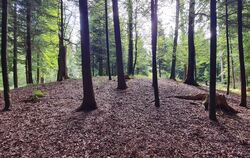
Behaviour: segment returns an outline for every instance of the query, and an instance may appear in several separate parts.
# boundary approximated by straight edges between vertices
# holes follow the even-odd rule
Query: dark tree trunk
[[[99,62],[98,70],[98,74],[99,76],[103,76],[103,60],[102,55],[104,53],[101,53],[100,55],[99,53],[99,57],[98,61],[99,59],[98,64]],[[102,51],[101,50],[101,52],[102,52]]]
[[[109,41],[109,30],[108,15],[108,7],[107,0],[105,0],[105,20],[106,36],[106,43],[107,59],[107,71],[109,78],[109,80],[112,80],[111,76],[110,67],[110,56]]]
[[[155,100],[155,106],[158,107],[160,106],[159,95],[158,83],[157,70],[156,54],[157,48],[157,40],[158,20],[157,12],[158,4],[158,0],[151,0],[151,13],[152,33],[152,40],[151,38],[152,46],[152,66],[153,80],[153,84]]]
[[[77,110],[78,111],[91,111],[97,108],[97,107],[94,94],[92,79],[91,72],[90,51],[90,47],[89,30],[88,9],[88,1],[86,0],[80,0],[79,2],[80,16],[80,20],[81,40],[81,50],[82,66],[83,86],[83,96],[84,96],[82,104]]]
[[[117,73],[118,77],[118,87],[116,88],[123,90],[127,88],[127,86],[125,80],[124,73],[123,62],[122,47],[121,42],[120,27],[119,18],[118,5],[118,1],[116,0],[112,0],[113,6],[113,11],[114,29],[115,34],[116,52]]]
[[[27,69],[27,84],[33,84],[32,71],[32,58],[31,41],[31,0],[27,0],[27,18],[26,16],[27,24],[27,37],[26,41],[27,47],[26,57]]]
[[[227,95],[229,95],[230,89],[230,70],[231,72],[230,67],[230,53],[229,38],[229,29],[228,22],[229,18],[228,11],[228,0],[225,1],[226,11],[226,35],[227,51]]]
[[[233,89],[236,89],[235,80],[235,76],[234,65],[233,54],[233,50],[232,46],[231,37],[230,38],[230,47],[231,53],[230,51],[231,55],[231,59],[232,71],[233,87]]]
[[[194,41],[194,29],[195,11],[195,0],[190,0],[189,12],[189,16],[188,33],[188,67],[187,76],[184,83],[189,84],[187,85],[192,85],[196,86],[198,85],[195,79],[195,59],[196,57]]]
[[[37,70],[36,83],[39,84],[40,74],[40,53],[38,50],[37,55]]]
[[[210,0],[210,20],[211,18],[210,27],[211,36],[210,41],[210,76],[209,95],[209,118],[214,121],[218,120],[216,118],[216,63],[217,45],[217,34],[216,30],[217,22],[216,3],[216,1],[214,0]]]
[[[13,74],[14,88],[18,88],[18,82],[17,67],[17,2],[15,2],[14,5],[14,17],[13,36],[14,36],[13,39],[14,37],[13,42]]]
[[[9,88],[8,71],[7,54],[7,39],[8,21],[8,4],[7,0],[2,0],[2,26],[1,43],[1,57],[2,73],[3,83],[4,93],[4,97],[5,105],[3,111],[8,111],[10,107],[10,101]]]
[[[127,8],[128,12],[128,38],[129,44],[128,48],[129,46],[128,53],[128,75],[133,75],[133,7],[132,0],[128,0],[128,10]]]
[[[244,57],[243,42],[242,25],[242,7],[243,9],[242,2],[243,4],[242,0],[238,0],[238,41],[239,53],[240,69],[241,86],[241,101],[240,106],[246,107],[247,106],[246,93],[246,79],[245,70]]]
[[[172,61],[171,72],[170,79],[176,80],[176,55],[177,46],[178,36],[179,22],[179,18],[180,10],[179,12],[180,1],[178,0],[176,0],[176,17],[175,32],[174,39],[173,50]]]
[[[137,22],[138,16],[138,1],[137,0],[134,2],[136,2],[135,17],[135,22],[134,26],[135,32],[135,57],[133,67],[133,75],[134,75],[136,67],[138,55],[138,33],[137,26],[138,20]]]
[[[68,79],[66,59],[67,50],[64,44],[64,9],[63,4],[64,6],[63,0],[60,0],[60,25],[59,42],[59,47],[58,64],[58,72],[57,81],[61,81],[67,79]]]
[[[161,69],[161,63],[162,63],[160,59],[158,63],[159,67],[159,78],[163,77],[162,76]]]

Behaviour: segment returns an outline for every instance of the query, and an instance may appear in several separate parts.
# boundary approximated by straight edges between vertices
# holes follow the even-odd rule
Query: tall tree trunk
[[[229,27],[228,22],[229,18],[228,11],[228,0],[225,1],[226,11],[226,35],[227,51],[227,95],[229,95],[230,89],[230,70],[231,72],[230,67],[230,53],[229,38]]]
[[[33,84],[32,69],[32,58],[31,41],[31,0],[27,0],[27,18],[26,16],[27,24],[27,37],[26,41],[27,47],[26,57],[27,67],[27,84]]]
[[[236,89],[235,80],[235,76],[234,65],[233,54],[233,50],[232,46],[231,37],[230,38],[230,47],[231,53],[230,51],[231,55],[231,59],[232,71],[233,87],[233,89]]]
[[[116,52],[117,73],[118,77],[118,87],[116,88],[123,90],[127,88],[126,81],[125,83],[124,71],[123,62],[122,47],[121,43],[120,26],[119,18],[118,5],[118,1],[116,0],[112,0],[113,7],[112,5],[113,11],[114,29],[115,34]]]
[[[39,84],[40,76],[40,53],[38,50],[37,55],[37,70],[36,83]]]
[[[14,36],[13,39],[14,37],[13,44],[13,74],[14,88],[18,88],[18,82],[17,67],[17,2],[14,2],[14,17],[13,36]]]
[[[91,72],[90,51],[90,47],[89,30],[88,9],[88,1],[86,0],[80,0],[79,2],[80,16],[80,20],[81,40],[81,49],[82,67],[83,87],[83,96],[84,96],[82,104],[77,110],[78,111],[91,111],[97,108],[97,107],[94,94],[92,79]]]
[[[137,28],[138,18],[138,0],[134,1],[136,2],[135,15],[135,22],[134,26],[135,32],[135,54],[134,52],[135,56],[133,67],[133,75],[134,75],[136,67],[138,55],[138,32]]]
[[[214,0],[210,0],[210,20],[211,18],[210,27],[211,36],[210,41],[210,76],[209,95],[209,118],[214,121],[218,120],[216,118],[216,63],[217,45],[217,33],[216,29],[217,25],[217,18],[216,5],[216,1]]]
[[[99,75],[98,73],[99,76],[103,76],[103,59],[102,54],[104,53],[99,54],[99,58],[98,56],[99,60],[98,58],[99,62],[98,60],[99,66],[98,67],[98,71]],[[102,52],[102,51],[103,50],[99,51]]]
[[[60,25],[59,42],[59,47],[58,64],[58,72],[57,81],[61,81],[65,79],[68,79],[67,69],[66,62],[66,56],[67,50],[64,44],[64,30],[65,32],[64,27],[64,5],[63,0],[60,0]]]
[[[247,106],[246,93],[246,80],[245,69],[244,58],[243,41],[242,24],[242,12],[243,4],[242,0],[238,0],[238,41],[239,53],[240,69],[241,86],[241,101],[240,106],[246,107]]]
[[[156,54],[157,48],[157,41],[158,19],[157,11],[158,5],[158,0],[151,0],[151,13],[152,33],[152,40],[151,38],[152,46],[152,62],[153,84],[154,90],[155,102],[155,106],[158,107],[160,106],[159,95],[158,83],[157,70]]]
[[[4,93],[4,97],[5,105],[3,111],[8,111],[10,107],[10,101],[9,88],[8,71],[7,54],[7,39],[8,21],[8,4],[7,0],[2,0],[2,26],[1,43],[1,57],[2,73],[3,83]]]
[[[109,78],[109,80],[112,80],[111,76],[110,65],[110,56],[109,41],[109,30],[108,15],[108,7],[107,0],[105,0],[105,21],[106,37],[106,43],[107,59],[107,71]]]
[[[223,57],[223,53],[221,57],[220,58],[221,65],[220,63],[221,67],[221,82],[224,83],[224,66]]]
[[[128,53],[128,75],[132,75],[133,73],[133,7],[132,0],[128,0],[128,10],[127,8],[128,14],[128,38],[129,44],[128,48],[129,46]]]
[[[178,0],[176,0],[176,17],[175,30],[174,41],[173,48],[172,61],[171,72],[170,79],[176,80],[176,71],[175,73],[176,69],[176,52],[177,48],[178,36],[179,22],[179,18],[180,10],[179,12],[180,1]]]
[[[189,16],[188,33],[188,67],[187,76],[184,83],[191,85],[197,86],[198,85],[195,79],[195,59],[196,57],[194,41],[194,29],[195,11],[195,0],[190,0],[189,9]]]

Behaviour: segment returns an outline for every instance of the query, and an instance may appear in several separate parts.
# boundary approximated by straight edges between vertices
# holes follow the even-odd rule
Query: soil
[[[250,110],[239,106],[240,96],[233,94],[227,96],[227,100],[230,106],[240,112],[235,116],[226,115],[220,112],[217,112],[218,122],[213,122],[209,121],[207,112],[205,111],[201,101],[191,101],[170,97],[174,95],[193,95],[206,92],[206,88],[202,87],[198,88],[169,80],[160,80],[159,83],[161,106],[159,109],[154,106],[154,98],[152,85],[150,80],[146,79],[132,79],[127,81],[128,89],[124,91],[120,91],[116,89],[117,84],[116,81],[109,81],[105,78],[95,78],[94,80],[96,101],[99,109],[89,113],[77,112],[74,111],[81,105],[82,99],[82,81],[78,80],[72,80],[36,86],[31,86],[14,90],[11,91],[12,104],[11,111],[7,112],[0,112],[0,157],[94,157],[143,157],[141,158],[151,157],[250,157]],[[35,89],[39,89],[44,92],[44,96],[35,102],[27,102]],[[3,109],[3,99],[1,94],[0,103],[0,108]],[[250,102],[250,96],[247,101]]]

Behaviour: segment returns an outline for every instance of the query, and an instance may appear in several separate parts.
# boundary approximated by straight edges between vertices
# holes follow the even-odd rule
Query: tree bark
[[[1,43],[1,57],[2,73],[4,93],[4,97],[5,105],[3,111],[8,111],[10,107],[10,102],[9,87],[8,70],[7,52],[7,40],[8,22],[8,4],[7,0],[2,0],[2,26]]]
[[[118,87],[116,88],[123,90],[127,88],[127,86],[125,80],[124,73],[123,62],[122,47],[121,43],[120,26],[119,18],[118,5],[118,1],[116,0],[112,0],[113,7],[112,5],[113,11],[114,29],[115,34],[116,52],[117,73],[118,77]]]
[[[184,83],[189,84],[187,85],[192,85],[196,86],[198,85],[195,79],[195,59],[196,57],[194,41],[194,29],[195,11],[195,0],[190,0],[189,7],[189,16],[188,33],[188,67],[187,76]]]
[[[31,0],[27,0],[27,18],[26,16],[27,24],[27,37],[26,41],[27,47],[26,57],[27,69],[27,84],[33,84],[32,69],[32,56],[31,39]]]
[[[128,10],[127,8],[128,14],[128,38],[129,44],[128,48],[129,46],[128,53],[128,75],[133,75],[133,7],[132,0],[128,0]]]
[[[156,55],[157,47],[157,33],[158,21],[157,10],[158,0],[151,0],[151,13],[152,35],[152,66],[153,80],[153,84],[155,100],[155,105],[156,107],[160,107],[159,94],[158,84],[157,69]]]
[[[210,41],[210,75],[209,94],[209,118],[214,121],[216,121],[217,120],[216,115],[216,63],[217,45],[217,29],[216,31],[217,23],[217,18],[216,5],[216,1],[214,0],[210,0],[210,20],[211,18],[210,27],[211,36]]]
[[[109,78],[109,80],[112,80],[110,66],[110,55],[109,40],[109,30],[108,15],[108,7],[107,0],[105,0],[105,21],[106,37],[106,43],[107,59],[107,70]]]
[[[96,109],[97,107],[94,94],[92,79],[91,72],[90,52],[90,48],[89,29],[88,10],[88,1],[86,0],[80,0],[79,2],[80,16],[80,20],[81,40],[81,50],[82,66],[83,86],[83,96],[84,96],[82,104],[77,110],[78,111],[87,111],[85,112],[91,111]]]
[[[13,39],[14,37],[13,42],[13,76],[14,88],[18,88],[18,81],[17,66],[17,2],[14,2],[14,21],[13,26],[14,24],[13,29]]]
[[[134,75],[136,67],[138,55],[138,32],[137,28],[138,18],[138,0],[134,1],[136,2],[135,17],[135,22],[134,26],[135,32],[135,54],[134,52],[135,56],[133,67],[133,75]]]
[[[231,53],[230,51],[231,55],[231,59],[232,71],[233,87],[233,89],[236,89],[235,80],[235,76],[234,65],[233,54],[233,50],[232,46],[231,37],[230,38],[230,47]]]
[[[228,0],[225,1],[226,11],[226,35],[227,51],[227,95],[229,95],[230,89],[230,70],[231,72],[230,67],[230,53],[229,38],[229,29],[228,22],[229,18],[228,11]]]
[[[180,1],[178,0],[176,0],[176,14],[175,29],[174,42],[173,46],[173,50],[172,61],[171,72],[170,79],[176,80],[176,55],[177,48],[178,36],[179,22],[179,18],[180,10],[179,12]]]
[[[240,71],[241,87],[241,101],[240,106],[246,107],[247,106],[247,102],[246,97],[247,97],[246,92],[246,77],[245,72],[244,55],[243,45],[243,41],[242,24],[243,26],[242,18],[242,14],[243,4],[242,0],[238,0],[238,32],[238,43],[239,55],[240,67]]]

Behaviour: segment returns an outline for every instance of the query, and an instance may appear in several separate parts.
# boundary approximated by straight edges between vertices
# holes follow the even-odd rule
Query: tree
[[[128,75],[132,75],[134,74],[133,69],[133,7],[132,0],[128,0],[127,13],[128,11],[128,42],[129,40],[128,49]]]
[[[1,56],[2,74],[3,81],[4,93],[4,97],[5,105],[3,111],[8,111],[10,107],[10,101],[9,88],[8,71],[7,54],[7,39],[8,21],[8,4],[7,0],[2,0],[2,26],[1,43]]]
[[[195,76],[195,69],[196,61],[195,59],[196,57],[194,41],[194,29],[195,11],[195,0],[190,0],[189,7],[189,13],[188,30],[188,70],[186,76],[185,82],[184,83],[191,85],[197,86],[198,84],[196,83]]]
[[[66,54],[67,50],[64,44],[64,34],[65,30],[64,25],[64,5],[63,0],[60,0],[60,24],[59,29],[60,27],[59,40],[59,47],[58,64],[58,70],[57,81],[61,81],[65,79],[68,79],[67,69],[66,62],[66,56],[67,58]]]
[[[179,18],[180,10],[179,12],[180,8],[179,10],[180,6],[179,8],[180,4],[180,1],[178,0],[176,0],[176,16],[175,27],[174,42],[173,48],[172,61],[171,72],[170,79],[171,79],[175,80],[176,78],[176,56],[177,44],[178,36],[179,22]]]
[[[226,16],[226,35],[227,51],[227,73],[228,71],[227,78],[227,95],[229,95],[230,85],[230,53],[229,38],[229,32],[228,19],[229,21],[228,17],[229,19],[228,10],[228,0],[225,1],[226,10],[226,14],[225,12]]]
[[[134,23],[135,37],[135,50],[134,55],[135,57],[133,67],[133,73],[136,73],[134,72],[136,67],[138,55],[138,37],[139,39],[138,31],[137,26],[138,28],[137,24],[138,26],[137,22],[138,24],[138,0],[135,0],[136,4],[134,18]]]
[[[96,109],[97,107],[94,94],[92,79],[91,72],[90,53],[90,46],[89,29],[88,10],[88,1],[86,0],[80,0],[79,2],[80,16],[80,20],[81,40],[81,50],[82,66],[83,86],[83,92],[84,96],[82,104],[77,110],[78,111],[87,111],[85,112],[91,111]]]
[[[244,55],[243,45],[243,41],[242,24],[243,26],[242,17],[242,8],[243,10],[242,0],[238,0],[238,13],[237,11],[238,19],[238,43],[239,55],[240,67],[240,71],[241,87],[241,101],[240,106],[246,107],[247,106],[246,93],[246,77],[245,72]]]
[[[27,32],[26,43],[27,48],[26,57],[26,80],[27,84],[33,84],[32,71],[32,56],[31,39],[31,0],[27,0],[26,5],[27,3],[26,10],[27,8],[26,12],[27,16],[26,14],[26,21],[27,19],[26,24],[27,29],[26,32],[27,30],[26,34]]]
[[[214,121],[216,121],[216,62],[217,44],[217,30],[216,32],[217,22],[216,1],[214,0],[210,0],[210,20],[211,18],[210,27],[211,34],[210,41],[210,76],[209,95],[209,118]]]
[[[123,62],[122,47],[121,43],[120,26],[119,18],[118,5],[118,1],[116,0],[112,0],[113,7],[113,13],[114,29],[115,35],[116,53],[116,59],[117,67],[118,83],[118,87],[116,88],[123,90],[127,88],[127,86],[125,80],[124,73]]]
[[[151,0],[151,14],[152,36],[151,43],[152,41],[152,66],[153,80],[153,84],[155,100],[155,106],[158,107],[160,106],[159,95],[158,83],[157,72],[156,52],[157,48],[157,33],[158,19],[157,12],[158,4],[158,0]]]
[[[106,44],[107,60],[107,71],[109,78],[109,80],[113,79],[111,78],[110,65],[110,56],[109,41],[109,31],[108,16],[108,7],[107,0],[105,0],[105,23],[106,39]]]
[[[18,88],[18,82],[17,67],[17,3],[15,0],[14,5],[14,14],[13,29],[13,74],[14,88]]]

